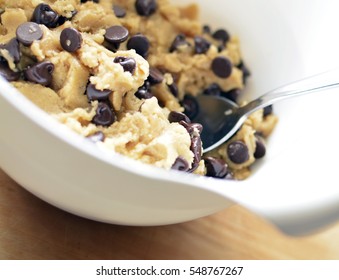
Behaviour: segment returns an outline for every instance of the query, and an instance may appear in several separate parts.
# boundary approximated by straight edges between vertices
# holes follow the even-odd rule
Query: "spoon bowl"
[[[300,80],[278,88],[267,93],[241,107],[229,99],[223,97],[210,95],[199,95],[196,99],[198,102],[199,113],[193,118],[193,122],[200,123],[204,128],[202,132],[201,137],[203,144],[204,152],[210,151],[218,147],[232,137],[246,120],[251,113],[285,99],[329,89],[339,87],[339,69],[334,69],[329,71]]]
[[[199,113],[191,120],[196,123],[200,123],[203,127],[201,135],[201,140],[202,138],[204,152],[207,152],[217,147],[226,141],[235,134],[243,122],[241,119],[242,116],[238,114],[239,106],[231,100],[219,96],[203,95],[199,95],[196,99],[198,103]]]

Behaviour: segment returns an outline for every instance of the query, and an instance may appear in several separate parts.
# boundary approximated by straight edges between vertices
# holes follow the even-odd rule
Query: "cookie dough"
[[[0,0],[0,74],[34,103],[64,124],[100,147],[161,168],[179,170],[219,178],[244,179],[250,175],[250,166],[265,155],[265,140],[273,129],[277,121],[270,107],[254,113],[232,139],[216,150],[204,156],[200,136],[203,128],[190,120],[195,114],[195,97],[199,94],[214,94],[237,101],[250,74],[242,59],[238,38],[231,35],[224,29],[213,30],[199,22],[199,8],[194,4],[182,7],[173,6],[168,0],[98,0],[94,1],[66,0],[20,0],[16,1]]]

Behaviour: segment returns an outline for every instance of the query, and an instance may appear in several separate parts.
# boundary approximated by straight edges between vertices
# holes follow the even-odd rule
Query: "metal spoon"
[[[199,95],[197,98],[199,109],[198,115],[191,120],[193,121],[202,124],[204,128],[201,137],[203,144],[204,152],[207,152],[218,147],[234,135],[239,129],[249,116],[249,115],[258,110],[277,102],[288,98],[302,95],[327,89],[334,88],[339,86],[339,69],[335,69],[330,71],[306,78],[278,88],[269,92],[241,107],[228,99],[222,97],[206,95]]]

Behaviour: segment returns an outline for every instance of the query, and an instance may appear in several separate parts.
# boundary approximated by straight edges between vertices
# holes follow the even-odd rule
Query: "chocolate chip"
[[[190,122],[191,124],[191,120],[183,113],[174,111],[171,111],[169,115],[168,119],[170,123],[184,121],[189,124]]]
[[[205,54],[209,49],[211,45],[211,43],[203,37],[201,36],[196,36],[194,37],[195,47],[195,54]]]
[[[203,94],[207,95],[216,96],[220,96],[228,99],[236,103],[239,96],[240,94],[241,96],[241,90],[239,89],[233,89],[229,91],[225,92],[223,91],[217,83],[212,83],[210,86],[203,91]]]
[[[10,55],[13,59],[14,63],[18,63],[20,61],[21,57],[20,47],[17,38],[12,38],[8,43],[4,45],[0,45],[0,49],[4,49],[7,50]]]
[[[176,83],[173,82],[172,84],[168,85],[168,87],[170,91],[174,97],[178,97],[179,91],[177,86]]]
[[[124,18],[126,15],[126,10],[120,6],[116,5],[114,5],[113,8],[114,13],[117,18]]]
[[[89,101],[95,101],[93,100],[103,101],[108,99],[110,94],[112,93],[112,91],[107,89],[105,90],[100,90],[96,89],[95,85],[91,84],[88,84],[86,91],[87,96]]]
[[[66,28],[61,32],[60,37],[60,43],[63,49],[68,52],[72,53],[76,51],[81,48],[82,41],[82,37],[79,31],[73,28]]]
[[[227,176],[228,172],[228,167],[225,161],[224,160],[212,157],[206,157],[204,159],[206,170],[206,176],[216,178],[224,178]]]
[[[146,81],[144,85],[139,88],[135,94],[136,97],[140,99],[149,99],[153,97],[154,96],[151,91],[149,82]]]
[[[89,1],[96,3],[99,3],[99,0],[81,0],[81,3],[85,3]]]
[[[163,101],[158,99],[157,102],[158,100],[158,104],[161,108],[165,108],[166,107],[166,103]]]
[[[257,159],[263,158],[265,156],[266,152],[266,147],[264,141],[261,137],[257,136],[256,137],[256,141],[255,139],[256,147],[254,154],[254,157]]]
[[[268,105],[270,106],[266,106],[263,110],[263,116],[265,117],[272,114],[273,112],[273,105]]]
[[[184,108],[184,112],[191,120],[195,118],[198,114],[200,109],[199,106],[199,105],[195,97],[191,95],[187,94],[183,97],[185,98],[180,102],[181,104]]]
[[[50,28],[54,28],[58,26],[59,15],[48,5],[46,4],[39,4],[35,9],[33,13],[32,20],[34,22],[38,24],[42,24]]]
[[[198,167],[201,160],[202,152],[202,144],[200,136],[195,136],[191,139],[191,143],[190,150],[192,151],[193,155],[193,161],[191,169],[189,171],[191,172],[195,171]]]
[[[235,103],[236,103],[238,98],[241,94],[241,90],[237,88],[226,92],[221,92],[221,96],[230,100],[234,102]]]
[[[178,122],[180,124],[185,127],[185,128],[190,135],[191,137],[198,136],[202,133],[203,129],[203,126],[199,123],[187,123],[186,121],[182,120]]]
[[[217,48],[219,53],[226,49],[225,45],[222,44],[217,47],[219,48]]]
[[[160,84],[164,80],[164,76],[160,70],[156,68],[152,67],[150,67],[150,70],[148,79],[147,79],[150,83],[152,85]]]
[[[95,125],[99,125],[107,127],[114,123],[116,121],[116,117],[113,111],[109,105],[103,102],[100,102],[96,110],[96,114],[92,120],[92,121]]]
[[[216,96],[220,96],[222,91],[220,87],[217,83],[212,83],[210,86],[203,91],[203,94],[207,95]]]
[[[171,45],[169,49],[169,52],[173,52],[180,49],[182,47],[186,45],[187,46],[189,46],[189,44],[186,40],[186,36],[184,34],[180,34],[176,36]]]
[[[29,46],[36,40],[40,40],[43,36],[43,32],[39,25],[37,23],[33,22],[27,22],[22,24],[17,28],[16,32],[16,36],[19,42],[20,41],[23,45],[27,46]]]
[[[211,27],[208,25],[204,25],[203,28],[203,33],[208,34],[212,33],[211,32]]]
[[[113,52],[117,52],[119,50],[120,46],[120,45],[118,42],[117,44],[109,43],[108,41],[104,41],[103,44],[104,47]]]
[[[215,58],[214,58],[212,62],[211,68],[214,74],[219,77],[222,78],[227,78],[231,75],[232,71],[232,65],[231,61],[227,58],[223,56],[219,56]]]
[[[151,87],[151,83],[147,80],[146,80],[143,85],[143,87],[147,88],[145,89],[150,89]]]
[[[177,157],[174,163],[171,168],[171,169],[185,172],[189,170],[189,164],[186,159],[185,160],[182,156],[178,156],[180,157]]]
[[[127,40],[129,35],[129,31],[124,27],[120,25],[115,25],[106,29],[105,38],[105,40],[109,42],[109,43],[118,44],[119,44]]]
[[[240,141],[234,141],[229,144],[227,148],[227,152],[229,159],[233,162],[237,164],[241,164],[246,162],[249,158],[249,152],[248,148],[244,142]]]
[[[225,44],[229,41],[230,37],[228,32],[224,29],[219,29],[213,33],[212,37],[215,39],[219,40],[223,42],[223,44]]]
[[[63,25],[67,20],[70,20],[68,19],[67,18],[63,16],[59,16],[57,24],[59,26]]]
[[[17,81],[20,77],[21,73],[19,72],[15,72],[10,69],[7,62],[3,61],[0,61],[0,76],[1,76],[5,79],[10,82],[15,81]]]
[[[101,142],[103,142],[105,140],[105,136],[103,132],[99,131],[91,135],[87,136],[87,139],[94,143]]]
[[[27,80],[34,83],[40,84],[44,86],[48,86],[51,84],[52,80],[52,74],[54,70],[54,64],[50,62],[46,61],[44,61],[35,64],[24,71],[24,74]]]
[[[193,131],[198,131],[199,134],[201,134],[203,130],[203,126],[199,123],[194,123],[190,124],[190,129]],[[190,133],[190,130],[189,131]]]
[[[143,88],[139,88],[137,92],[135,94],[136,97],[140,99],[149,99],[153,97],[153,95],[150,91]]]
[[[150,46],[150,43],[146,36],[145,36],[141,34],[138,34],[133,36],[128,40],[127,45],[127,49],[129,50],[133,49],[140,55],[145,58],[148,54]]]
[[[144,16],[149,16],[155,13],[157,8],[157,4],[155,0],[136,0],[135,5],[136,10],[139,15]]]
[[[114,63],[119,63],[123,68],[125,72],[129,72],[133,75],[135,71],[136,67],[136,62],[134,58],[128,57],[117,57],[114,59]]]
[[[77,13],[76,9],[75,11],[74,9],[71,13],[71,17],[59,16],[58,23],[57,25],[59,26],[63,25],[66,21],[71,21],[73,18]]]

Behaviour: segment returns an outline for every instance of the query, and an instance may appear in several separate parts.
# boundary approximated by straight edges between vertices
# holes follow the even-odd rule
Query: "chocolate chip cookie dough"
[[[250,166],[265,155],[265,139],[271,132],[277,121],[270,107],[254,113],[232,139],[216,150],[204,156],[200,137],[203,127],[191,121],[198,110],[195,99],[198,94],[212,94],[238,101],[250,73],[242,60],[238,39],[223,29],[212,30],[198,21],[198,7],[194,4],[183,7],[175,7],[166,0],[98,0],[94,1],[74,0],[51,0],[47,1],[33,0],[0,0],[1,23],[0,28],[0,74],[34,103],[73,130],[102,148],[111,150],[148,164],[167,169],[172,169],[219,178],[245,179],[250,173]]]

